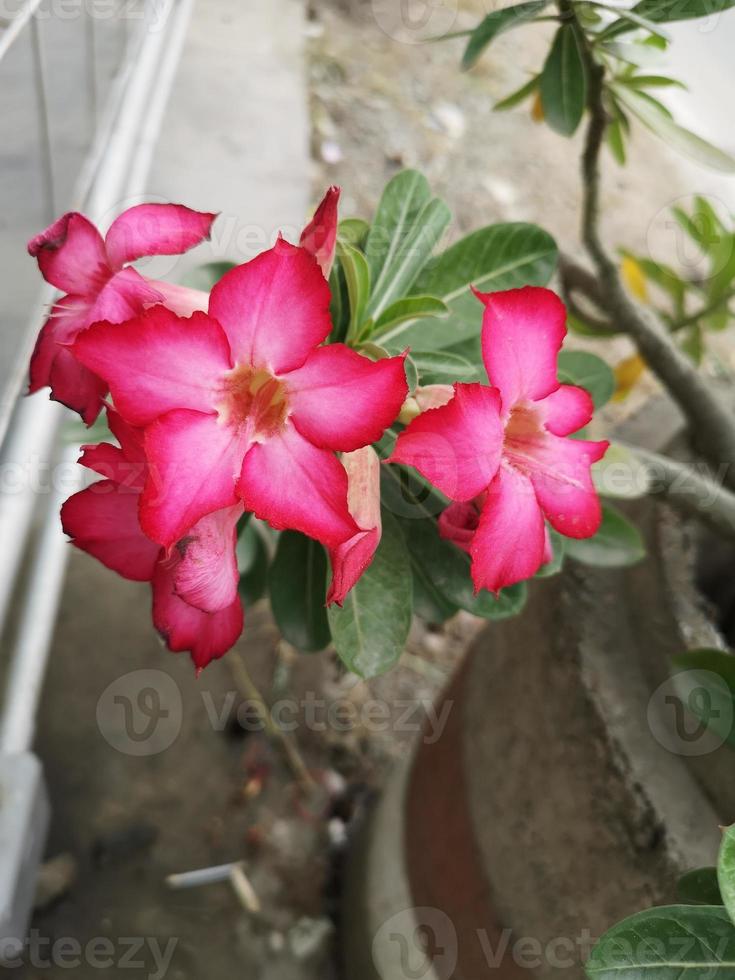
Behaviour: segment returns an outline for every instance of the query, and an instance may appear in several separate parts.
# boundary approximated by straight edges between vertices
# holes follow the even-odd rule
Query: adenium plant
[[[80,463],[104,478],[71,497],[62,508],[62,523],[73,543],[127,579],[151,582],[153,623],[172,652],[188,651],[199,670],[231,649],[243,629],[243,595],[253,600],[264,589],[251,579],[257,565],[270,591],[274,612],[285,637],[306,650],[332,642],[346,663],[364,677],[385,670],[401,653],[415,603],[426,614],[428,592],[442,619],[461,606],[491,618],[521,611],[526,579],[560,565],[563,536],[577,540],[595,536],[603,517],[590,468],[603,457],[607,442],[568,437],[590,422],[594,406],[588,390],[560,379],[560,352],[566,332],[566,310],[557,295],[541,285],[553,267],[553,241],[531,225],[497,226],[484,230],[480,264],[470,269],[452,258],[461,242],[434,260],[432,253],[449,217],[420,175],[406,171],[388,184],[375,223],[338,222],[339,188],[331,187],[295,245],[282,239],[248,262],[218,272],[209,292],[148,280],[129,264],[142,255],[181,253],[207,237],[215,217],[177,205],[141,205],[116,218],[104,238],[82,214],[67,214],[28,244],[45,279],[65,291],[42,330],[31,367],[31,391],[45,385],[90,425],[103,409],[113,439],[84,447]],[[461,333],[478,355],[416,350],[407,342],[410,331],[449,319],[443,335],[452,339],[451,319],[459,312],[464,320]],[[516,251],[518,272],[488,291],[503,243]],[[420,287],[444,265],[442,289]],[[484,382],[462,379],[485,364]],[[539,262],[539,243],[548,251],[548,261]]]

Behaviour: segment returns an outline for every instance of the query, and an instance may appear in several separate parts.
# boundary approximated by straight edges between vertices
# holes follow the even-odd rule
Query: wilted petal
[[[212,289],[209,308],[210,315],[216,318],[228,336],[234,359],[239,363],[252,365],[275,374],[291,371],[303,365],[310,351],[326,338],[332,327],[329,313],[330,291],[316,261],[304,250],[279,239],[275,246],[246,263],[227,272]]]
[[[239,596],[225,609],[212,613],[206,613],[186,603],[174,591],[175,559],[157,563],[152,583],[153,593],[153,619],[154,625],[171,651],[176,652],[189,651],[198,673],[213,660],[223,656],[237,641],[243,629],[243,611]]]
[[[313,350],[303,366],[284,377],[294,424],[301,434],[314,444],[323,448],[348,452],[377,441],[395,419],[408,392],[402,356],[373,361],[340,343]]]
[[[458,384],[452,400],[442,407],[423,412],[399,435],[394,451],[389,461],[413,466],[441,491],[454,500],[467,501],[475,497],[487,487],[497,471],[500,460],[503,441],[503,429],[499,413],[499,396],[497,390],[478,384]]]
[[[147,581],[151,579],[161,548],[144,536],[139,524],[138,515],[139,494],[127,491],[111,480],[103,480],[72,496],[62,506],[61,517],[64,532],[72,538],[74,545],[92,555],[108,567],[130,580]]]
[[[333,453],[313,446],[292,425],[287,425],[279,434],[252,446],[245,457],[239,491],[246,508],[277,529],[289,528],[300,531],[332,548],[349,539],[359,530],[349,513],[347,501],[348,486],[346,472]]]
[[[133,320],[117,324],[105,322],[94,325],[79,335],[72,349],[78,360],[108,382],[116,408],[130,423],[143,426],[166,412],[176,409],[190,409],[203,412],[214,411],[215,396],[223,375],[231,367],[227,341],[219,325],[205,314],[197,313],[187,320],[179,318],[159,304]]]
[[[212,223],[218,215],[196,211],[182,205],[170,204],[142,204],[128,209],[112,222],[105,238],[105,245],[110,264],[115,269],[144,256],[159,255],[178,255],[209,238]]]
[[[557,357],[566,333],[566,311],[562,302],[551,290],[535,287],[524,287],[507,291],[476,295],[485,305],[482,329],[482,350],[484,363],[491,383],[500,389],[504,416],[519,402],[538,401],[557,389]]]
[[[543,562],[545,547],[544,518],[530,480],[513,467],[503,464],[490,485],[470,551],[472,558],[471,572],[476,592],[483,588],[494,592],[529,578],[536,572]]]
[[[380,460],[372,446],[368,446],[346,454],[341,459],[348,478],[348,505],[350,513],[361,529],[347,541],[330,550],[330,560],[332,568],[332,579],[327,596],[327,605],[334,602],[341,605],[350,589],[355,585],[372,560],[381,536],[380,489]]]
[[[171,411],[146,428],[145,443],[149,467],[149,474],[141,503],[141,525],[148,536],[168,549],[184,536],[205,515],[237,503],[235,488],[240,472],[245,446],[237,430],[217,423],[216,416],[185,410]]]
[[[448,403],[454,397],[454,389],[452,385],[444,384],[431,384],[433,385],[417,386],[412,394],[418,405],[421,412],[440,407]]]
[[[29,241],[27,248],[30,255],[36,258],[44,279],[64,292],[83,296],[96,292],[111,273],[102,238],[92,223],[80,213],[70,212],[62,216],[44,231]]]
[[[304,229],[300,237],[299,245],[316,258],[325,278],[329,277],[334,258],[337,237],[338,215],[338,206],[340,191],[339,186],[331,186],[317,208],[313,218]]]
[[[243,513],[242,505],[238,504],[206,516],[196,523],[189,533],[175,545],[180,558],[174,572],[174,586],[176,594],[190,605],[209,613],[224,609],[234,602],[238,593],[239,576],[235,551],[237,522]]]

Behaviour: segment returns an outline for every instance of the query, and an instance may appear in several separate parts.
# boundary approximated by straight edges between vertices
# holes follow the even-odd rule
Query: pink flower
[[[327,191],[316,211],[313,218],[304,229],[300,237],[299,244],[316,258],[325,278],[328,279],[334,259],[337,236],[338,214],[338,205],[340,193],[340,188],[332,185]]]
[[[180,205],[144,204],[128,209],[113,222],[104,239],[87,218],[76,212],[67,213],[28,243],[28,251],[37,261],[43,277],[66,294],[53,307],[50,317],[40,332],[30,364],[30,393],[50,385],[51,397],[78,412],[88,425],[98,416],[107,389],[103,381],[79,363],[68,349],[80,331],[98,320],[120,322],[138,314],[149,304],[162,302],[166,298],[160,284],[148,280],[127,264],[143,256],[175,254],[185,251],[207,238],[215,215],[197,212]]]
[[[108,409],[109,426],[120,443],[120,448],[106,443],[84,447],[80,463],[106,477],[68,499],[62,509],[62,525],[76,546],[92,555],[125,578],[136,581],[150,581],[152,586],[154,624],[172,651],[189,650],[196,667],[200,669],[229,650],[242,632],[243,614],[237,588],[239,578],[235,556],[236,524],[243,511],[241,504],[219,511],[200,520],[169,553],[143,534],[138,520],[138,507],[147,472],[142,433],[129,426],[114,412]]]
[[[327,604],[336,603],[341,606],[346,596],[359,579],[371,562],[381,538],[380,492],[380,460],[372,446],[366,446],[353,452],[344,454],[342,461],[348,480],[348,504],[350,513],[358,526],[358,531],[349,539],[330,550],[330,560],[332,567],[332,579],[327,597]]]
[[[303,249],[281,240],[271,249],[225,274],[212,290],[208,315],[197,313],[184,321],[159,305],[125,324],[97,323],[78,336],[72,351],[82,364],[108,382],[117,410],[132,425],[145,427],[145,450],[150,470],[141,501],[141,526],[148,537],[169,548],[206,514],[240,503],[279,530],[292,527],[334,548],[359,532],[347,505],[347,475],[334,452],[350,452],[377,440],[396,417],[407,391],[402,356],[373,362],[341,344],[319,347],[330,331],[329,289],[316,261]]]
[[[557,356],[566,333],[566,310],[556,295],[547,289],[527,287],[510,291],[476,295],[485,305],[482,330],[482,356],[492,387],[475,384],[454,384],[454,398],[446,405],[422,413],[399,435],[391,461],[412,465],[455,502],[439,519],[440,533],[471,554],[474,586],[494,591],[531,577],[550,555],[545,520],[560,533],[573,538],[590,538],[598,529],[602,512],[591,478],[589,467],[603,456],[609,443],[565,438],[590,422],[594,405],[586,390],[557,382]]]

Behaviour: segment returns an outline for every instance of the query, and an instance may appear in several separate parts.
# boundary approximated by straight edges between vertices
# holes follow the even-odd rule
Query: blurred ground
[[[147,588],[122,582],[86,557],[73,555],[46,688],[38,746],[50,784],[54,815],[49,854],[71,853],[78,875],[62,899],[39,913],[33,923],[40,937],[111,940],[119,970],[122,939],[144,939],[128,976],[161,976],[155,955],[176,939],[167,977],[184,980],[240,975],[281,980],[330,977],[341,855],[363,804],[379,786],[391,758],[403,753],[441,682],[457,661],[475,625],[462,618],[445,634],[416,631],[400,668],[369,686],[343,676],[330,653],[295,658],[278,643],[263,604],[250,612],[240,652],[267,701],[286,701],[286,717],[298,721],[291,735],[320,788],[304,793],[281,750],[234,719],[243,698],[227,660],[211,666],[197,682],[187,658],[165,654],[151,631]],[[546,31],[525,29],[502,37],[469,75],[457,71],[461,42],[424,47],[396,38],[389,4],[322,0],[304,18],[298,0],[279,0],[245,9],[234,0],[200,1],[150,185],[152,193],[208,208],[224,207],[228,233],[203,250],[200,259],[246,255],[251,244],[238,233],[245,223],[268,235],[280,224],[298,227],[310,197],[315,202],[328,182],[343,185],[343,213],[370,216],[386,179],[404,165],[421,168],[455,211],[454,237],[496,220],[534,220],[545,226],[568,251],[577,252],[579,139],[569,143],[533,122],[524,108],[503,115],[490,113],[494,101],[518,85],[542,60]],[[644,135],[637,138],[626,170],[606,159],[605,226],[608,240],[645,252],[654,218],[679,195],[708,189],[665,148]],[[163,885],[166,874],[242,858],[263,908],[260,914],[248,913],[228,884],[172,893]],[[291,100],[304,89],[303,39],[308,39],[313,165],[307,160],[307,116]],[[238,89],[238,31],[256,39],[258,58],[248,64],[249,87]],[[200,73],[209,69],[215,100],[237,123],[207,116]],[[485,10],[481,0],[465,0],[453,29],[473,25]],[[88,960],[72,974],[82,980],[100,973]],[[288,70],[278,83],[267,72],[274,59]],[[59,963],[42,971],[49,979],[70,975]],[[277,109],[262,93],[282,83]],[[321,706],[309,722],[305,714],[311,698]],[[30,965],[17,976],[30,980],[39,974]],[[287,161],[278,153],[282,136],[289,148]],[[245,163],[248,159],[257,167],[251,184]],[[620,341],[613,356],[628,352]]]

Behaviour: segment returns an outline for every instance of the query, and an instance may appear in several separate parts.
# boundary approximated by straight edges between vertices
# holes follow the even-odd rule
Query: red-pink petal
[[[253,445],[245,457],[239,491],[246,508],[278,530],[288,528],[300,531],[332,548],[349,539],[359,530],[348,510],[347,495],[348,489],[346,472],[333,453],[314,446],[291,425],[287,425],[282,431],[265,442]]]
[[[64,215],[41,233],[29,241],[27,248],[30,255],[36,258],[43,277],[50,283],[65,292],[84,296],[96,292],[111,273],[102,238],[97,230],[86,217],[76,212],[71,212]]]
[[[234,602],[238,593],[239,576],[235,552],[237,522],[243,513],[242,504],[214,512],[198,521],[184,538],[177,542],[176,549],[181,558],[174,571],[174,586],[176,594],[190,605],[204,612],[212,613],[226,608]]]
[[[72,496],[62,506],[61,519],[65,533],[71,537],[75,546],[91,554],[105,565],[129,580],[146,581],[151,579],[160,550],[159,546],[145,537],[140,528],[138,517],[139,494],[126,490],[110,480],[103,480]]]
[[[488,489],[488,493],[470,549],[472,560],[471,572],[476,592],[483,588],[496,593],[501,589],[532,577],[543,562],[545,546],[544,519],[530,480],[516,469],[503,463]]]
[[[327,605],[334,602],[341,605],[350,589],[354,586],[371,562],[380,540],[382,531],[380,507],[380,460],[374,449],[370,445],[346,454],[341,459],[348,478],[348,510],[362,530],[347,541],[330,550],[330,560],[332,568],[332,578],[327,596]]]
[[[243,611],[239,596],[228,607],[215,613],[205,613],[186,603],[174,593],[174,579],[175,563],[162,561],[157,564],[152,583],[153,593],[153,619],[154,625],[171,651],[176,652],[189,651],[198,673],[213,660],[223,656],[237,641],[243,629]]]
[[[480,512],[474,500],[464,502],[453,502],[440,514],[437,522],[440,537],[453,543],[469,554],[473,537],[479,522]]]
[[[136,318],[120,324],[105,322],[94,325],[79,335],[72,348],[79,361],[107,381],[116,407],[122,416],[135,425],[144,425],[166,412],[177,409],[189,409],[202,412],[215,411],[216,393],[224,373],[230,369],[229,350],[226,338],[218,324],[204,313],[196,313],[188,320],[179,318],[159,304]]]
[[[112,222],[105,238],[105,244],[110,265],[116,269],[143,256],[180,254],[209,238],[212,224],[217,214],[198,212],[182,205],[170,204],[142,204],[128,209]]]
[[[408,393],[402,356],[382,359],[374,362],[340,343],[313,350],[303,366],[285,376],[293,423],[306,439],[323,448],[348,452],[377,441],[397,416]]]
[[[455,385],[455,397],[444,406],[421,413],[398,437],[394,451],[389,461],[413,466],[449,498],[462,501],[471,500],[486,488],[496,473],[500,462],[503,439],[503,429],[499,412],[499,396],[497,390],[475,383],[459,384]]]
[[[145,465],[147,463],[144,446],[144,430],[130,425],[121,417],[119,413],[108,407],[106,413],[109,428],[119,443],[122,451],[127,460]]]
[[[217,319],[227,334],[235,361],[278,373],[291,371],[303,365],[308,354],[326,338],[331,329],[329,288],[315,260],[304,250],[279,239],[275,246],[225,274],[212,289],[209,308],[210,315]]]
[[[149,475],[141,502],[141,525],[148,536],[168,548],[184,537],[201,518],[221,508],[230,507],[237,503],[236,484],[240,474],[245,447],[242,438],[236,429],[218,424],[216,417],[188,410],[178,410],[166,414],[146,428],[145,444],[149,467]]]
[[[591,478],[590,466],[602,458],[608,446],[607,441],[597,442],[557,437],[549,433],[530,448],[528,470],[540,505],[550,524],[560,533],[573,538],[587,538],[597,532],[601,519],[601,510],[599,500]]]
[[[48,380],[51,390],[51,397],[79,414],[88,427],[94,422],[103,406],[103,400],[107,392],[107,386],[105,382],[78,362],[69,349],[57,345],[57,351],[52,364]]]
[[[535,401],[546,397],[558,387],[557,370],[557,357],[566,333],[566,310],[560,299],[549,289],[530,287],[486,294],[475,293],[485,305],[482,329],[482,349],[485,366],[491,383],[500,389],[504,415],[519,402]]]
[[[327,191],[316,210],[313,218],[302,231],[299,242],[300,246],[316,258],[325,278],[329,277],[334,258],[337,237],[338,215],[338,205],[340,193],[340,187],[332,185]]]
[[[558,389],[546,397],[541,404],[545,413],[545,425],[548,430],[558,436],[565,436],[575,432],[589,423],[592,417],[594,408],[592,398],[586,390],[575,386],[561,384]]]

